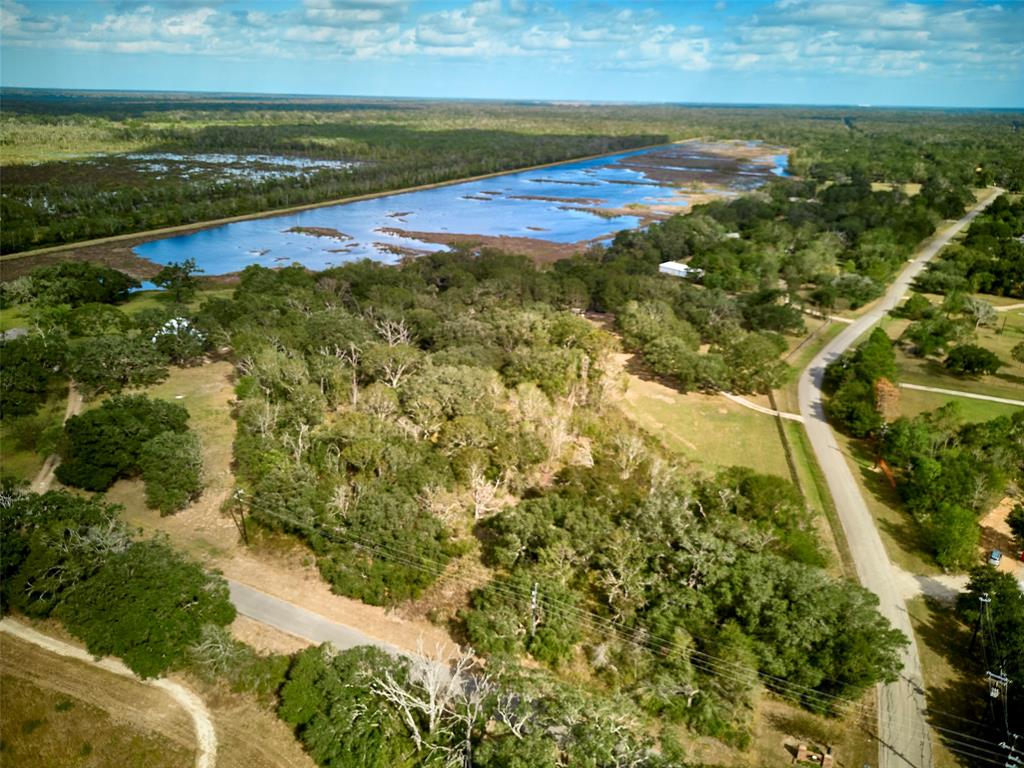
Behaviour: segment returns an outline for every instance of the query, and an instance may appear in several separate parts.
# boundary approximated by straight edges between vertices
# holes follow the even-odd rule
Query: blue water
[[[560,243],[595,240],[641,224],[640,216],[620,215],[609,218],[582,209],[589,207],[620,209],[630,205],[667,205],[683,210],[689,202],[670,185],[650,179],[643,172],[615,164],[619,160],[657,150],[647,149],[445,186],[219,226],[215,228],[141,244],[134,249],[138,255],[161,265],[193,258],[206,274],[221,274],[239,271],[249,265],[280,266],[298,262],[314,270],[365,258],[390,264],[403,258],[387,246],[420,251],[446,250],[446,246],[428,243],[384,231],[387,227],[411,231],[539,238]],[[286,231],[296,226],[327,228],[346,234],[347,240]],[[785,175],[787,155],[771,155],[765,157],[775,175]],[[587,198],[584,202],[525,199],[521,197]],[[763,165],[757,169],[763,176],[766,169]]]

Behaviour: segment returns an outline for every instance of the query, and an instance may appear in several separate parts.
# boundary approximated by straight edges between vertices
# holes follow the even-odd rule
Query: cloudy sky
[[[475,0],[85,0],[0,0],[0,79],[7,86],[406,96],[632,101],[977,106],[1018,107],[1024,105],[1024,0],[951,0],[915,2],[884,0],[673,0]]]

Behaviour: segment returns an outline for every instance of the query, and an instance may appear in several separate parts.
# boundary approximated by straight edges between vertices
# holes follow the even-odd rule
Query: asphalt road
[[[877,305],[845,329],[818,354],[801,374],[798,387],[800,411],[813,449],[829,486],[861,583],[879,597],[881,612],[912,641],[903,654],[904,669],[898,682],[879,687],[879,764],[881,768],[932,768],[931,730],[924,713],[926,702],[919,655],[902,594],[899,576],[890,562],[865,501],[824,414],[821,387],[825,366],[852,345],[901,300],[913,280],[944,245],[994,199],[1003,190],[996,190],[983,199],[965,216],[923,247],[900,274]]]
[[[229,579],[228,583],[231,600],[240,614],[254,620],[315,643],[331,642],[339,651],[365,645],[373,645],[393,655],[399,655],[405,653],[397,647],[366,634],[354,628],[333,622],[318,614],[243,584]]]

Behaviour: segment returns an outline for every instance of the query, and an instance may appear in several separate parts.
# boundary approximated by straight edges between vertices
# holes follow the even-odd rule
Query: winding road
[[[848,464],[825,417],[821,387],[825,366],[852,345],[900,301],[914,279],[924,268],[929,260],[1003,191],[996,188],[981,200],[962,218],[924,245],[896,279],[884,296],[874,307],[847,327],[815,356],[799,378],[798,393],[800,410],[811,445],[826,479],[847,539],[860,582],[880,598],[880,612],[911,640],[903,653],[903,670],[898,682],[880,686],[878,711],[879,763],[882,768],[933,768],[931,733],[925,714],[926,701],[920,660],[905,602],[900,575],[890,562],[870,512]]]

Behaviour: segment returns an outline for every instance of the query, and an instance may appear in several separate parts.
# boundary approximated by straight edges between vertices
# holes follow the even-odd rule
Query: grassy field
[[[4,634],[0,636],[0,762],[7,768],[107,768],[183,768],[194,765],[194,737],[191,720],[165,693],[74,660],[59,657]]]
[[[107,500],[124,505],[123,517],[126,521],[147,531],[161,530],[170,534],[177,545],[197,556],[219,555],[235,545],[237,534],[231,521],[220,513],[219,508],[233,488],[234,480],[230,468],[235,427],[229,404],[234,395],[231,380],[232,365],[224,360],[191,368],[172,368],[169,378],[161,384],[142,390],[143,394],[183,405],[190,414],[189,425],[198,435],[202,443],[204,470],[204,489],[201,497],[186,509],[172,516],[162,518],[157,511],[148,509],[145,504],[143,482],[139,479],[123,479],[115,483],[106,494]]]
[[[900,381],[915,384],[1020,400],[1024,400],[1024,364],[1013,360],[1010,351],[1014,346],[1024,340],[1024,309],[1014,309],[999,313],[996,326],[978,329],[975,343],[995,353],[1003,362],[1003,366],[996,375],[976,377],[960,377],[947,372],[938,359],[913,357],[897,346],[896,354]],[[887,323],[886,328],[891,337],[898,338],[907,325],[907,321],[893,319]],[[1019,302],[979,294],[978,298],[998,306],[1005,306]],[[926,294],[927,298],[937,303],[942,297]]]
[[[935,712],[931,718],[932,725],[945,730],[933,730],[934,762],[936,768],[961,768],[978,764],[950,750],[963,749],[963,736],[948,732],[955,731],[996,743],[1000,742],[1000,733],[994,730],[987,732],[982,724],[988,721],[987,687],[982,683],[984,671],[971,661],[977,656],[970,646],[971,630],[957,619],[951,607],[919,596],[906,603],[917,642],[927,694],[928,707]],[[951,741],[939,738],[940,732],[960,741]]]
[[[46,456],[46,439],[39,440],[45,430],[53,429],[62,423],[67,404],[67,388],[62,386],[56,389],[35,415],[0,419],[0,473],[12,476],[20,480],[31,481],[41,468]],[[43,453],[36,449],[43,448]]]
[[[741,751],[727,747],[717,740],[706,737],[695,738],[680,727],[679,732],[687,748],[687,756],[694,764],[718,768],[782,768],[792,765],[797,745],[801,743],[820,747],[831,746],[836,757],[836,765],[840,768],[859,768],[866,765],[874,765],[877,760],[877,747],[867,728],[847,718],[831,718],[815,715],[787,702],[764,694],[757,705],[752,724],[752,744],[747,750]]]
[[[664,385],[631,375],[620,404],[625,414],[640,426],[663,442],[667,448],[710,469],[739,465],[747,466],[760,472],[791,478],[783,447],[773,418],[732,403],[721,397],[693,393],[682,394]]]
[[[1021,409],[1018,406],[944,395],[943,394],[904,389],[899,389],[900,416],[910,417],[939,408],[953,401],[959,408],[965,422],[983,422],[1003,416],[1008,416]]]

